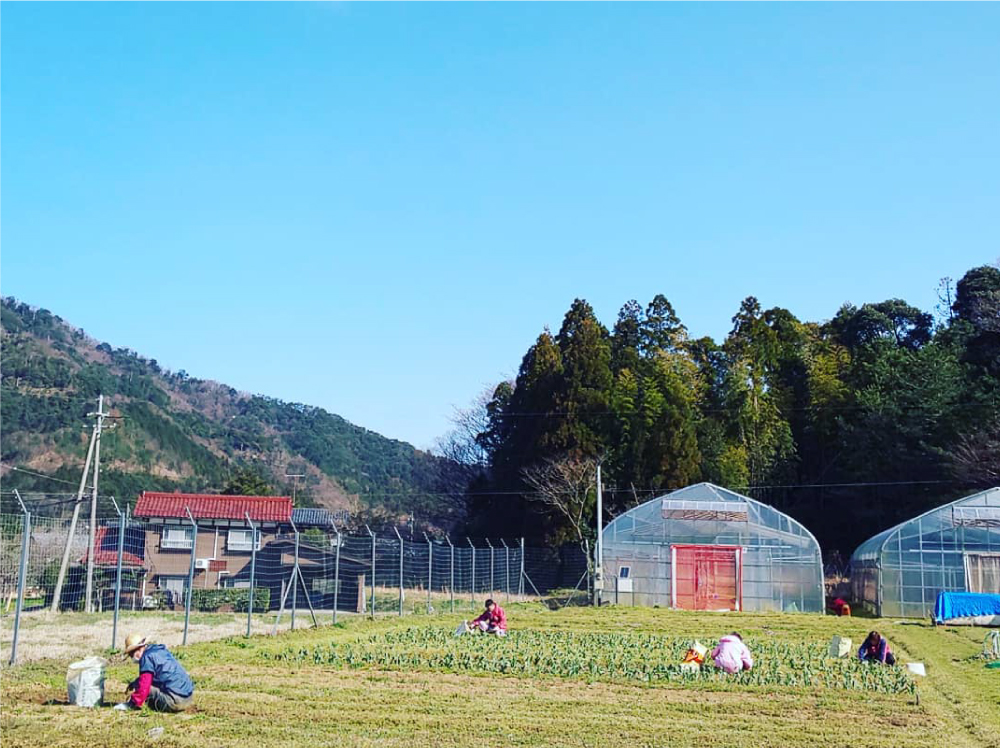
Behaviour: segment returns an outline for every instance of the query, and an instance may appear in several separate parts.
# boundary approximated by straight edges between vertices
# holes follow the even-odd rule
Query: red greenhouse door
[[[740,548],[727,546],[686,546],[674,545],[672,551],[673,607],[688,610],[739,610],[741,606],[740,561]]]

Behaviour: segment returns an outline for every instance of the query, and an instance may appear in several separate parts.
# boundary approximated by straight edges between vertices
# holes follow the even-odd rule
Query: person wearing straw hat
[[[183,711],[193,704],[194,683],[183,667],[164,645],[150,643],[145,636],[131,632],[126,638],[123,656],[129,656],[139,664],[139,677],[128,685],[127,692],[131,692],[131,698],[114,706],[115,710],[122,711],[141,708],[146,702],[154,711],[169,712]]]

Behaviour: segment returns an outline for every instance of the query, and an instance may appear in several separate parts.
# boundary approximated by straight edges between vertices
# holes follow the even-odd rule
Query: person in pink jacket
[[[507,632],[507,624],[505,611],[491,599],[487,599],[485,605],[485,611],[478,618],[474,619],[471,623],[473,627],[477,627],[483,632],[500,636],[506,636]]]
[[[721,637],[718,645],[711,653],[715,666],[724,670],[728,673],[733,674],[741,670],[750,670],[753,666],[753,660],[751,654],[738,633],[733,632],[728,635]]]

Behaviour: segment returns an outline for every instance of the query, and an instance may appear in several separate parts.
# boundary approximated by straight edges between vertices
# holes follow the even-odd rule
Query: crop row
[[[694,684],[710,682],[725,682],[742,685],[802,687],[816,686],[887,693],[912,693],[915,685],[903,668],[865,665],[855,659],[829,659],[824,645],[771,640],[746,641],[756,659],[753,670],[727,676],[709,665],[698,672],[683,671],[679,665],[692,640],[652,635],[517,631],[503,639],[481,636],[454,637],[447,629],[413,628],[376,634],[359,641],[290,648],[261,656],[281,661],[303,662],[349,668],[426,669],[532,677],[537,676],[577,677],[657,683]]]

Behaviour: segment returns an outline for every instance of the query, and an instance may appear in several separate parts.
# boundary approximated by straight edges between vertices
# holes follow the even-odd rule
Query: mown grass
[[[46,661],[4,671],[0,722],[5,746],[141,745],[151,743],[146,731],[157,725],[165,728],[156,746],[374,746],[629,746],[844,746],[882,748],[933,746],[1000,748],[1000,674],[972,658],[981,648],[983,629],[932,628],[928,625],[801,615],[697,614],[651,609],[568,609],[550,612],[540,605],[510,606],[511,627],[539,632],[632,633],[697,638],[706,643],[735,628],[748,639],[807,645],[827,642],[835,632],[859,640],[874,624],[887,635],[903,661],[925,661],[929,677],[919,680],[919,703],[912,695],[875,693],[817,686],[746,685],[713,681],[683,685],[622,682],[600,677],[510,676],[431,669],[354,668],[272,659],[292,649],[312,650],[385,639],[397,642],[413,625],[455,626],[452,616],[347,621],[342,625],[270,637],[234,638],[189,646],[181,656],[197,682],[197,709],[187,714],[115,713],[108,709],[82,710],[65,706],[64,661]],[[114,664],[108,672],[108,700],[114,701],[135,672],[135,665]]]

